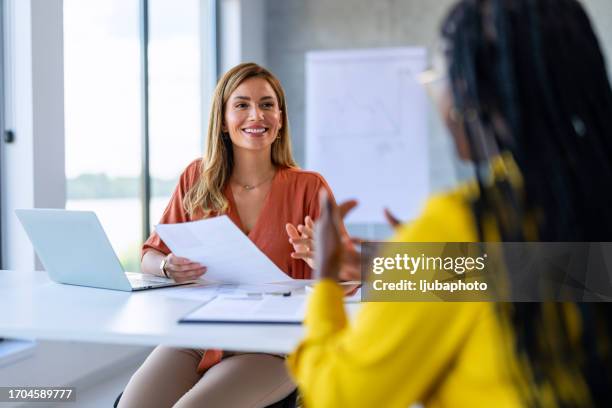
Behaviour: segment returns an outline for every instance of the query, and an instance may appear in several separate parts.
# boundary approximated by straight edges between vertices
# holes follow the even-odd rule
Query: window
[[[139,5],[138,0],[116,0],[98,1],[64,0],[65,120],[67,193],[66,208],[77,210],[91,210],[96,212],[115,250],[127,270],[138,270],[141,229],[141,208],[139,198],[141,163],[141,131]]]
[[[150,208],[151,228],[158,222],[182,171],[191,161],[202,154],[202,144],[203,136],[202,127],[201,90],[201,46],[199,21],[201,0],[182,0],[179,8],[174,0],[150,0],[149,13],[149,104],[150,108],[149,115],[150,167],[152,187],[152,198]]]
[[[178,4],[170,0],[108,0],[100,1],[64,0],[65,109],[67,200],[67,209],[95,211],[125,269],[135,271],[140,268],[140,249],[145,231],[157,223],[182,170],[202,152],[202,79],[209,80],[214,61],[207,61],[202,55],[213,55],[204,27],[214,27],[214,0],[184,0]],[[141,195],[142,185],[150,186],[151,198]],[[148,122],[143,120],[145,111]]]

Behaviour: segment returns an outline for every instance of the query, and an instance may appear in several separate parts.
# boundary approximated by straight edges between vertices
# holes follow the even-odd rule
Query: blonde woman
[[[332,193],[320,174],[299,170],[292,156],[285,97],[279,81],[267,70],[253,63],[235,66],[220,79],[213,96],[206,147],[203,158],[193,161],[182,174],[160,223],[180,223],[225,214],[282,270],[293,278],[306,279],[311,277],[312,255],[312,222],[319,214],[318,191],[322,188]],[[282,399],[293,391],[295,386],[289,377],[282,357],[258,353],[230,353],[217,350],[197,350],[177,349],[159,346],[155,349],[130,380],[120,401],[120,407],[264,407]],[[195,279],[205,274],[206,266],[174,255],[154,232],[143,246],[142,271],[180,281]]]

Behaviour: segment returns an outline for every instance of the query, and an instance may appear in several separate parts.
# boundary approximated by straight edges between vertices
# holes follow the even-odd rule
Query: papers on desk
[[[228,296],[222,295],[213,298],[181,319],[180,323],[266,323],[301,324],[304,320],[307,298],[306,296],[259,295],[235,296]]]
[[[261,295],[286,295],[294,291],[300,292],[304,293],[304,287],[313,281],[308,280],[295,280],[286,284],[218,284],[204,283],[196,286],[168,288],[164,292],[168,297],[186,300],[196,300],[202,302],[209,300],[214,297],[221,296],[236,296]]]
[[[167,246],[177,255],[205,265],[208,269],[205,275],[206,280],[227,283],[250,284],[275,283],[293,280],[281,270],[263,253],[256,246],[227,216],[221,216],[193,222],[174,224],[160,224],[156,226],[156,231]]]
[[[294,286],[281,284],[273,285],[212,285],[176,290],[176,294],[182,298],[193,296],[204,303],[181,319],[180,323],[268,323],[301,324],[305,317],[308,295],[312,290],[312,281],[303,281],[301,289]],[[359,289],[344,297],[346,304],[359,303],[361,298]],[[354,285],[361,282],[342,282],[341,285],[349,288],[358,289]],[[293,283],[301,282],[296,279]]]

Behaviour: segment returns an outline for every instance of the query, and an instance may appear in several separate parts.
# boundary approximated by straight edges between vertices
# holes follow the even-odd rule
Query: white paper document
[[[226,215],[199,221],[175,224],[160,224],[156,226],[157,233],[174,254],[200,263],[208,268],[204,276],[207,281],[242,284],[258,284],[294,281],[280,269],[262,252],[255,245]]]
[[[218,323],[274,323],[299,324],[303,322],[305,316],[307,297],[303,295],[299,296],[256,295],[254,296],[218,296],[198,308],[181,319],[180,323],[203,323],[207,322]]]

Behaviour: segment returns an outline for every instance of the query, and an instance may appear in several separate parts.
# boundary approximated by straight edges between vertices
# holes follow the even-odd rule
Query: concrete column
[[[266,60],[265,27],[266,23],[265,12],[266,2],[262,0],[221,0],[220,5],[219,33],[220,37],[220,75],[234,66],[242,62],[254,62],[266,67]]]

